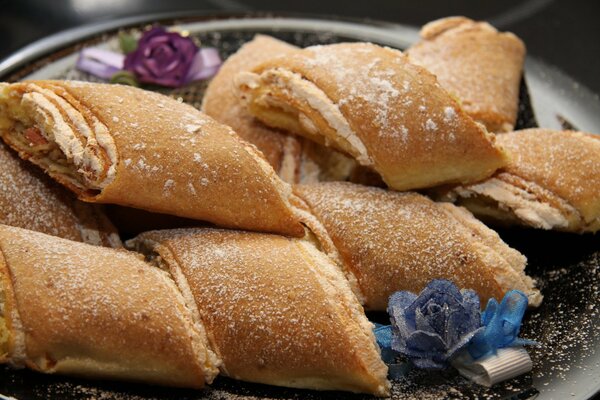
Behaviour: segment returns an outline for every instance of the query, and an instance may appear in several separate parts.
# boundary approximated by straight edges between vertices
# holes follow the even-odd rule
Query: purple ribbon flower
[[[480,316],[480,304],[478,295],[472,290],[460,290],[451,282],[444,280],[432,280],[418,296],[410,292],[402,291],[394,293],[390,298],[388,306],[393,332],[391,347],[411,360],[418,368],[431,369],[442,369],[448,367],[451,359],[456,352],[468,344],[472,337],[482,330]]]
[[[181,87],[193,81],[210,78],[217,73],[222,63],[218,50],[214,48],[198,48],[190,38],[182,36],[178,33],[166,31],[163,27],[155,27],[144,33],[138,42],[130,35],[125,35],[128,41],[134,41],[133,45],[127,41],[128,46],[136,49],[124,55],[100,48],[87,48],[80,52],[76,65],[78,69],[115,83],[130,84],[137,86],[138,82],[153,84],[170,87]]]
[[[191,38],[182,36],[174,32],[169,32],[159,26],[145,32],[140,39],[136,50],[126,55],[123,69],[133,72],[140,82],[160,85],[170,87],[179,87],[188,82],[188,74],[196,56],[198,49]]]

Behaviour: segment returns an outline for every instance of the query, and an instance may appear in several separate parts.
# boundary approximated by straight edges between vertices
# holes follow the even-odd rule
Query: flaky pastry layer
[[[327,390],[342,390],[371,393],[380,396],[389,395],[389,383],[386,378],[387,370],[380,357],[370,323],[365,316],[363,310],[337,266],[310,242],[273,235],[210,229],[189,229],[144,233],[127,244],[139,249],[142,243],[147,254],[154,253],[168,269],[178,271],[184,285],[194,298],[212,346],[223,361],[221,372],[236,379],[282,386]]]
[[[71,189],[84,201],[111,203],[194,219],[204,220],[223,226],[301,236],[305,232],[289,205],[290,187],[278,177],[272,168],[254,146],[240,139],[232,130],[190,106],[160,94],[126,86],[67,81],[30,81],[3,85],[0,89],[0,136],[23,157],[42,167],[50,176]]]
[[[268,125],[292,132],[337,149],[352,156],[362,165],[377,171],[391,188],[402,190],[434,186],[446,182],[468,182],[483,179],[505,163],[504,154],[494,143],[494,136],[487,133],[484,128],[467,116],[458,103],[438,85],[435,77],[422,68],[411,64],[401,52],[367,43],[343,43],[332,45],[310,47],[285,57],[273,58],[250,71],[237,74],[235,83],[250,112]]]
[[[504,134],[498,137],[498,141],[507,151],[510,157],[508,165],[492,177],[479,183],[445,189],[436,193],[441,200],[453,201],[470,209],[474,214],[494,223],[507,225],[516,224],[542,229],[572,232],[597,232],[600,228],[600,140],[597,136],[573,131],[554,131],[546,129],[530,129]]]

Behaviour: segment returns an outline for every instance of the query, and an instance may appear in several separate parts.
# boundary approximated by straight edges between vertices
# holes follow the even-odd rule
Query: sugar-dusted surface
[[[366,147],[366,153],[357,159],[362,163],[372,160],[373,166],[390,186],[399,190],[431,186],[448,181],[472,181],[486,177],[503,164],[502,156],[484,130],[465,114],[456,101],[440,87],[434,76],[422,68],[409,63],[406,56],[395,50],[366,43],[343,43],[332,45],[310,47],[286,57],[271,60],[254,69],[258,77],[257,90],[247,89],[248,95],[257,95],[263,89],[268,90],[281,86],[281,93],[277,99],[292,108],[299,108],[308,115],[314,114],[310,120],[322,129],[336,130],[338,126],[347,126]],[[323,93],[321,97],[330,101],[320,100],[306,90],[300,92],[285,75],[291,73],[298,75]],[[353,138],[349,133],[339,131],[338,135]],[[272,107],[267,111],[275,112],[278,107]],[[262,96],[255,101],[263,101]],[[302,105],[307,102],[311,107]]]
[[[431,279],[441,278],[454,280],[459,286],[476,290],[485,302],[490,297],[501,298],[506,291],[512,288],[518,288],[533,296],[536,291],[522,273],[526,259],[515,250],[508,248],[495,233],[476,221],[470,221],[478,229],[472,230],[462,220],[472,218],[468,213],[450,212],[443,206],[417,193],[399,193],[347,183],[322,183],[313,185],[300,185],[295,188],[296,193],[307,202],[311,210],[324,226],[335,245],[345,265],[357,278],[369,309],[385,310],[389,295],[398,290],[422,290]],[[475,230],[483,230],[483,235]]]
[[[505,170],[510,173],[539,185],[566,200],[579,211],[583,218],[584,223],[589,224],[596,219],[600,219],[600,140],[598,136],[572,131],[554,131],[543,129],[530,129],[503,135],[498,138],[498,142],[508,150],[511,159]]]
[[[424,67],[436,75],[441,85],[460,100],[463,107],[473,118],[483,123],[489,130],[494,132],[511,130],[515,125],[518,107],[519,85],[522,73],[525,54],[525,47],[522,41],[510,33],[501,33],[485,22],[475,22],[463,17],[450,17],[435,21],[424,26],[421,32],[422,40],[406,51],[411,61]]]
[[[584,232],[597,232],[600,228],[600,139],[595,135],[572,131],[558,131],[538,128],[511,132],[498,136],[498,143],[505,148],[510,160],[507,166],[492,177],[477,184],[454,187],[445,196],[450,200],[464,205],[482,218],[488,218],[496,224],[515,224],[542,229],[548,229],[579,233]]]
[[[110,246],[116,246],[120,243],[113,228],[98,207],[78,202],[73,195],[44,175],[42,171],[20,159],[2,143],[0,143],[0,223],[2,224],[25,228],[76,241],[85,241],[91,244]]]
[[[577,392],[577,385],[599,383],[597,372],[597,350],[593,343],[597,343],[599,333],[596,328],[600,322],[599,306],[600,298],[600,246],[593,236],[577,236],[552,232],[510,231],[501,231],[503,239],[526,254],[529,259],[529,269],[537,280],[546,297],[540,308],[527,313],[521,336],[539,341],[543,346],[529,349],[534,361],[534,369],[531,373],[487,389],[473,384],[452,372],[436,373],[413,371],[403,380],[392,382],[392,399],[435,399],[444,398],[467,399],[499,399],[518,395],[522,398],[530,398],[540,392],[548,398],[570,398],[572,392]],[[101,382],[55,376],[44,376],[28,371],[17,371],[1,368],[0,393],[9,394],[19,399],[45,399],[49,398],[121,400],[180,399],[242,399],[247,400],[270,399],[338,399],[342,396],[348,399],[371,399],[374,397],[337,392],[320,392],[280,388],[264,385],[241,382],[219,377],[212,386],[200,392],[112,382]],[[372,318],[385,323],[385,317],[373,313]]]
[[[202,105],[202,111],[224,124],[231,126],[240,137],[257,146],[282,179],[290,183],[312,179],[331,177],[333,169],[331,159],[342,161],[353,164],[352,160],[332,150],[303,138],[267,126],[256,119],[249,112],[236,92],[234,85],[234,79],[237,74],[244,71],[249,71],[263,62],[275,57],[284,56],[300,49],[287,43],[265,35],[258,35],[246,43],[235,53],[225,60],[218,73],[210,82],[206,90]],[[305,170],[312,166],[316,169],[314,178]],[[347,173],[338,178],[343,179],[349,177]]]
[[[247,71],[251,69],[270,58],[290,53],[299,50],[295,47],[267,36],[258,36],[251,41],[247,43],[237,52],[226,60],[215,77],[211,81],[206,91],[203,101],[202,110],[220,122],[230,126],[244,139],[256,145],[263,153],[275,170],[279,172],[286,149],[285,144],[287,136],[281,132],[270,128],[255,120],[243,106],[243,104],[234,91],[233,79],[236,74],[242,71]]]
[[[66,90],[65,97],[76,99],[80,113],[90,113],[108,128],[108,133],[118,153],[114,178],[99,191],[79,194],[87,200],[129,206],[212,222],[224,226],[299,235],[304,231],[295,219],[288,203],[289,187],[277,177],[273,170],[253,146],[241,140],[232,130],[190,106],[158,93],[121,85],[101,84],[77,81],[51,81],[38,84],[59,94]],[[36,90],[33,84],[24,84],[27,90]]]
[[[380,394],[387,392],[386,374],[387,370],[381,360],[370,325],[344,277],[333,263],[307,242],[273,235],[209,229],[161,231],[142,234],[138,240],[151,240],[157,243],[154,249],[171,269],[180,269],[186,278],[215,351],[222,358],[224,375],[247,381],[299,387],[349,390]]]
[[[600,342],[593,333],[597,330],[582,330],[577,336],[573,332],[581,321],[589,321],[594,327],[600,324],[596,310],[600,305],[597,296],[600,279],[597,265],[585,263],[586,257],[600,250],[597,239],[591,236],[570,235],[553,232],[528,231],[502,231],[502,238],[528,256],[530,269],[543,287],[546,298],[540,309],[527,315],[523,337],[537,337],[567,328],[550,346],[530,350],[536,360],[534,376],[530,375],[498,385],[491,390],[480,388],[459,377],[433,374],[413,374],[405,381],[393,383],[393,399],[484,398],[499,399],[520,394],[524,398],[532,397],[540,390],[539,398],[580,398],[570,393],[581,393],[583,378],[592,374],[598,377],[599,355],[584,355],[578,352],[577,346],[597,347]],[[110,400],[169,399],[296,399],[373,399],[369,396],[355,396],[340,392],[329,393],[287,389],[218,378],[211,387],[201,392],[113,382],[102,382],[43,375],[25,370],[17,371],[2,367],[0,371],[0,393],[11,395],[21,400],[59,398],[67,400],[98,399]],[[232,53],[256,34],[256,30],[221,30],[191,34],[200,38],[205,46],[218,46],[223,58]],[[337,42],[351,40],[323,29],[319,31],[291,31],[275,28],[261,31],[299,46]],[[165,93],[200,107],[205,82],[176,90],[164,89]],[[526,87],[522,86],[521,95],[525,94],[520,105],[520,127],[535,126]],[[56,78],[97,79],[70,68]],[[555,358],[555,350],[566,344],[568,346],[560,352],[571,357]],[[557,279],[547,280],[547,273],[556,273]],[[550,371],[563,370],[560,378]],[[562,314],[554,313],[557,306],[564,310]],[[570,295],[577,290],[586,290],[576,296]],[[370,315],[384,323],[380,316]],[[588,306],[595,306],[594,310],[587,310]],[[552,92],[556,97],[563,94]],[[544,382],[538,377],[543,374]],[[559,392],[561,385],[565,390]]]
[[[202,387],[206,378],[209,382],[216,372],[214,367],[205,369],[204,365],[209,356],[204,337],[191,321],[191,316],[174,283],[166,273],[148,265],[136,253],[87,245],[13,227],[0,226],[0,252],[7,267],[14,292],[16,306],[25,338],[26,358],[32,366],[42,371],[111,379],[123,379],[188,387]]]

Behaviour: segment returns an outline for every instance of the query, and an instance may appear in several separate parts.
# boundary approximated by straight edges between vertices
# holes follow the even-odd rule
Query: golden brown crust
[[[226,60],[210,83],[203,97],[202,111],[222,123],[231,126],[240,137],[257,146],[275,170],[279,172],[286,152],[286,141],[289,136],[282,132],[268,127],[256,120],[248,113],[239,99],[233,91],[233,78],[239,71],[246,71],[275,56],[288,54],[298,50],[298,48],[268,36],[257,35],[253,40],[247,43]]]
[[[404,55],[398,51],[366,43],[344,43],[332,45],[310,47],[286,57],[276,58],[266,62],[249,73],[241,73],[236,78],[236,85],[247,102],[250,112],[268,124],[286,129],[337,148],[354,157],[363,165],[369,166],[379,172],[390,187],[400,190],[433,186],[445,182],[476,181],[488,176],[505,163],[504,156],[500,149],[494,146],[494,138],[465,114],[457,102],[438,85],[435,77],[422,68],[409,63]]]
[[[230,126],[245,140],[255,145],[263,154],[284,181],[292,183],[327,180],[344,180],[348,178],[356,166],[353,160],[333,150],[325,148],[305,139],[265,125],[252,116],[234,91],[234,77],[240,72],[249,71],[273,57],[284,57],[299,50],[299,48],[265,35],[256,35],[252,41],[246,43],[234,54],[227,59],[209,85],[203,98],[202,111],[222,123]]]
[[[54,171],[43,163],[44,159],[30,155],[28,146],[19,144],[13,130],[5,127],[0,133],[10,145],[18,148],[21,156],[43,166],[53,177],[77,192],[84,201],[112,203],[212,222],[218,225],[301,236],[304,232],[289,205],[290,188],[278,178],[273,170],[253,146],[243,141],[230,129],[191,107],[159,94],[121,85],[96,84],[70,81],[34,81],[6,85],[3,97],[16,103],[15,109],[27,106],[42,131],[50,129],[71,167],[74,178]]]
[[[523,255],[507,246],[495,233],[473,218],[469,213],[448,204],[436,203],[421,195],[414,193],[399,193],[347,183],[323,183],[314,185],[296,185],[295,191],[308,205],[311,211],[324,227],[329,239],[333,241],[344,267],[355,275],[367,309],[385,310],[389,296],[397,290],[419,291],[433,279],[441,278],[453,281],[460,287],[477,290],[483,302],[492,297],[499,299],[510,289],[519,289],[528,294],[532,305],[538,305],[542,298],[531,280],[523,272],[526,260]],[[314,232],[318,237],[323,236],[323,232]]]
[[[409,59],[413,62],[424,67],[437,76],[441,85],[460,100],[462,106],[469,115],[486,126],[491,132],[504,132],[513,130],[517,118],[519,89],[525,54],[525,46],[521,40],[512,33],[501,33],[485,22],[476,22],[464,17],[448,17],[428,23],[421,30],[422,40],[410,48],[407,52]]]
[[[0,224],[24,228],[72,240],[110,247],[118,247],[122,245],[115,229],[99,206],[83,203],[79,201],[70,193],[51,180],[36,168],[21,160],[0,141]]]
[[[529,129],[505,134],[498,137],[498,141],[506,150],[510,157],[508,165],[489,179],[474,185],[454,187],[445,197],[463,204],[478,215],[483,215],[494,220],[499,220],[545,229],[552,229],[573,232],[597,232],[600,228],[600,140],[594,135],[571,131],[556,131],[545,129]]]
[[[216,351],[223,359],[222,373],[237,379],[276,385],[305,388],[355,391],[383,395],[388,393],[389,385],[386,379],[387,369],[381,360],[369,323],[343,276],[329,259],[308,242],[272,235],[209,229],[157,231],[143,234],[127,244],[139,247],[140,243],[154,242],[153,249],[170,269],[181,270],[195,299],[202,319]]]
[[[25,365],[41,372],[71,374],[88,377],[139,381],[158,384],[201,388],[216,375],[215,359],[208,349],[201,326],[195,324],[176,286],[164,271],[149,266],[133,253],[87,245],[13,227],[0,226],[0,268],[3,278],[10,276],[9,288],[14,291],[14,307],[18,312],[19,321],[15,319],[12,313],[7,315],[11,322],[18,322],[23,326],[18,330],[12,325],[12,336],[24,335],[23,349],[11,343],[8,353],[8,361],[19,366]]]
[[[16,365],[22,363],[24,356],[24,339],[19,317],[15,305],[15,301],[14,292],[11,283],[11,275],[2,252],[0,250],[0,364],[5,363]]]

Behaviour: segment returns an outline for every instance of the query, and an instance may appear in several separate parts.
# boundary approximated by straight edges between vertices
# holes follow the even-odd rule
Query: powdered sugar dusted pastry
[[[115,247],[120,247],[121,243],[117,232],[100,207],[78,201],[75,196],[54,182],[33,166],[21,160],[0,141],[0,224],[9,225],[29,229],[64,238],[96,245]]]
[[[381,396],[389,394],[389,384],[386,378],[387,369],[380,357],[370,323],[346,281],[333,262],[309,242],[275,235],[208,229],[156,231],[143,234],[127,244],[142,251],[172,273],[183,292],[195,299],[200,317],[204,324],[213,349],[223,361],[221,370],[224,375],[243,380],[282,386],[328,390],[343,390],[370,393]]]
[[[67,374],[96,378],[128,380],[157,384],[199,388],[212,381],[217,372],[218,359],[207,347],[206,335],[199,321],[195,320],[178,289],[167,273],[147,264],[135,253],[88,245],[17,228],[0,225],[0,363],[8,363],[17,367],[28,367],[41,372]]]
[[[202,111],[222,123],[230,126],[244,139],[256,145],[276,171],[280,172],[283,168],[284,175],[295,174],[299,143],[287,143],[297,141],[297,139],[281,132],[270,128],[257,121],[246,111],[238,97],[234,94],[233,79],[234,75],[241,71],[246,71],[275,56],[288,54],[298,50],[298,48],[268,36],[258,35],[225,61],[218,73],[211,81],[204,95],[202,106]]]
[[[316,220],[309,224],[323,244],[324,249],[336,259],[347,273],[355,276],[359,292],[367,309],[386,310],[390,294],[400,290],[420,291],[433,279],[449,279],[462,288],[474,289],[480,295],[483,305],[490,297],[500,300],[508,290],[517,289],[527,293],[531,305],[538,306],[542,298],[531,279],[524,272],[526,261],[525,257],[504,243],[497,234],[478,221],[466,210],[447,203],[436,203],[424,196],[414,193],[400,193],[348,183],[322,183],[311,185],[297,185],[294,190],[308,205]]]
[[[50,176],[71,189],[84,201],[112,203],[212,222],[224,226],[297,235],[303,235],[303,228],[294,216],[288,200],[291,190],[275,173],[255,147],[241,140],[232,130],[193,108],[160,94],[120,85],[96,84],[71,81],[30,81],[0,86],[0,136],[24,158],[43,168]]]
[[[209,85],[203,99],[202,111],[224,124],[231,126],[242,138],[257,146],[282,179],[291,183],[325,180],[346,180],[357,165],[353,160],[337,152],[309,142],[305,139],[285,133],[281,130],[270,128],[253,117],[245,107],[234,89],[234,76],[240,72],[249,71],[265,61],[278,56],[285,56],[300,50],[298,48],[271,37],[258,34],[253,40],[245,44],[234,54],[227,59]]]
[[[421,30],[422,40],[410,48],[407,52],[410,61],[424,67],[437,76],[441,85],[459,99],[464,110],[477,121],[483,123],[489,131],[498,132],[511,131],[516,123],[520,83],[526,49],[522,41],[512,33],[507,32],[501,33],[486,22],[476,22],[464,17],[448,17],[428,23]]]
[[[507,151],[510,157],[510,163],[491,178],[476,184],[451,188],[446,192],[438,193],[441,199],[453,201],[468,208],[478,217],[500,224],[518,224],[543,229],[549,229],[572,232],[597,232],[600,228],[600,138],[596,135],[572,131],[554,131],[546,129],[529,129],[505,134],[498,137],[498,141]]]
[[[434,186],[446,182],[469,182],[479,180],[490,175],[505,162],[503,152],[494,145],[494,137],[465,114],[457,102],[437,84],[435,77],[422,68],[411,64],[401,52],[367,43],[344,43],[331,45],[310,47],[286,56],[275,58],[260,65],[252,71],[236,75],[236,84],[251,113],[269,125],[285,129],[339,149],[355,158],[359,163],[377,171],[391,188],[402,190]]]

